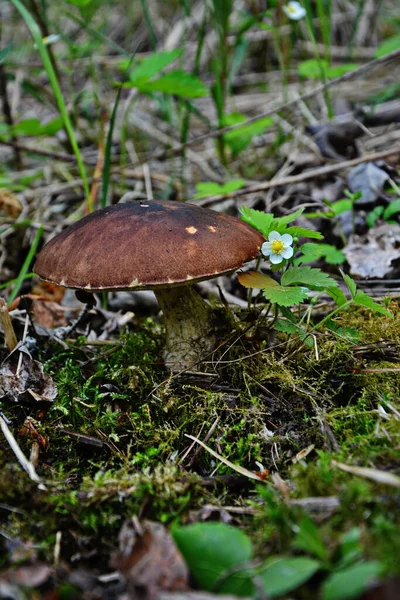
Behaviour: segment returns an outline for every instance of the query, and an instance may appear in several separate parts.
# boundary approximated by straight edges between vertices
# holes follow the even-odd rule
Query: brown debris
[[[113,566],[118,569],[127,581],[129,594],[126,598],[150,600],[156,599],[161,591],[177,592],[188,590],[188,569],[174,542],[173,538],[162,524],[145,520],[140,522],[135,517],[124,524],[119,535],[119,552],[113,557]]]

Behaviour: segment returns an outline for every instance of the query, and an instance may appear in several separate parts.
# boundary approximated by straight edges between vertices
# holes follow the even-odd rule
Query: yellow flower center
[[[296,12],[296,7],[294,6],[288,6],[288,11],[293,14],[297,13]]]
[[[281,254],[284,249],[284,243],[280,240],[275,240],[271,242],[271,248],[274,254]]]

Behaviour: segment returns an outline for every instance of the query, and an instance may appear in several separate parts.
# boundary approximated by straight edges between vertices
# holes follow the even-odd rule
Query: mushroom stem
[[[190,285],[155,290],[155,294],[163,313],[166,332],[166,348],[164,356],[166,366],[173,371],[178,371],[192,366],[196,368],[196,364],[209,352],[214,348],[216,341],[214,317],[212,309]]]

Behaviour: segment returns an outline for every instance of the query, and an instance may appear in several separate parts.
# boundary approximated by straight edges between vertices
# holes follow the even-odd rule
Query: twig
[[[5,344],[11,353],[15,349],[18,344],[17,338],[15,333],[9,313],[6,301],[2,298],[0,298],[0,322],[3,328],[5,341]]]
[[[400,152],[400,146],[396,146],[388,150],[367,154],[358,158],[324,166],[319,168],[307,171],[298,175],[290,176],[265,182],[261,182],[252,186],[248,186],[233,192],[222,195],[212,196],[198,201],[195,203],[203,206],[211,204],[224,199],[234,198],[252,193],[256,193],[276,187],[299,183],[308,180],[327,175],[345,168],[350,168],[366,162],[382,159]]]
[[[41,482],[40,478],[37,474],[33,465],[25,456],[19,446],[7,424],[3,416],[0,415],[0,428],[9,445],[11,449],[14,453],[17,459],[21,466],[29,476],[31,480],[37,483]],[[45,489],[43,485],[42,483],[42,489]]]
[[[211,138],[215,138],[221,135],[248,125],[261,119],[292,108],[296,106],[301,101],[312,98],[330,88],[338,84],[349,81],[382,64],[388,63],[397,59],[400,57],[400,50],[397,50],[387,55],[373,60],[364,64],[359,67],[336,78],[328,81],[283,104],[277,106],[237,124],[218,129],[214,129],[207,133],[189,140],[183,144],[179,143],[175,144],[172,148],[164,150],[160,153],[153,153],[152,157],[158,159],[162,157],[181,152],[183,148],[189,147]]]

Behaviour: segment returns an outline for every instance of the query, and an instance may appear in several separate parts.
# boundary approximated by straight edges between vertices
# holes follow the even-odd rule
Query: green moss
[[[83,338],[66,350],[57,346],[44,349],[45,368],[54,376],[60,394],[43,418],[35,408],[10,403],[6,408],[16,433],[29,415],[38,433],[48,441],[47,449],[42,448],[38,472],[48,482],[47,491],[41,491],[21,471],[8,447],[0,456],[2,502],[24,512],[7,514],[4,529],[11,536],[39,542],[43,557],[51,561],[56,531],[65,531],[64,557],[68,560],[78,547],[85,553],[97,546],[105,566],[124,518],[137,514],[165,522],[184,521],[205,504],[241,506],[251,501],[256,509],[256,517],[238,517],[261,554],[292,552],[297,529],[309,510],[292,502],[312,497],[336,497],[337,507],[310,514],[317,524],[332,561],[336,559],[344,533],[359,526],[361,533],[362,556],[383,561],[387,572],[396,572],[395,558],[400,549],[398,490],[343,472],[332,461],[396,472],[400,463],[399,377],[396,348],[399,341],[400,317],[398,312],[392,320],[363,311],[348,311],[337,319],[338,326],[359,328],[359,342],[345,339],[328,330],[316,333],[317,350],[281,333],[276,337],[256,331],[245,337],[230,333],[206,368],[218,375],[222,391],[213,391],[171,378],[160,363],[162,340],[159,327],[148,319],[141,329],[123,333],[112,346],[88,347]],[[191,442],[184,434],[206,439],[209,446],[234,463],[258,472],[258,464],[279,474],[289,486],[287,498],[269,483],[256,491],[252,482],[236,484],[235,473],[232,487],[217,483],[208,488],[201,479],[214,471],[218,476],[231,475],[233,470],[196,445],[185,457]],[[33,438],[19,435],[16,439],[28,456]],[[297,455],[307,448],[306,458]],[[269,345],[278,343],[273,351]]]

